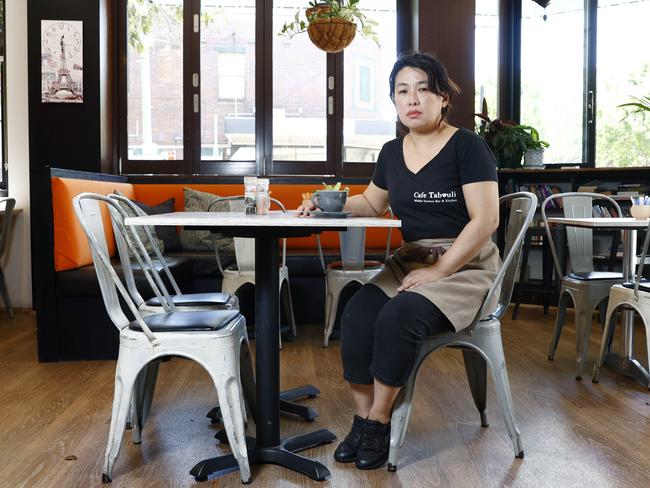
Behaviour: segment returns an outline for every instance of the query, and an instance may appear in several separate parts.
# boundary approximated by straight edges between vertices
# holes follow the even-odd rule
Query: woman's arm
[[[474,257],[488,240],[497,228],[499,223],[499,213],[498,186],[496,182],[486,181],[463,185],[462,189],[470,219],[447,252],[440,257],[432,266],[415,270],[408,274],[404,279],[398,291],[403,291],[415,286],[428,282],[434,281],[452,274],[457,271]]]
[[[350,211],[355,216],[371,216],[369,217],[381,216],[387,211],[389,199],[388,198],[388,191],[378,187],[371,181],[362,194],[351,196],[347,200],[343,211]]]
[[[371,216],[369,217],[381,216],[385,213],[388,207],[388,191],[378,187],[371,181],[362,194],[352,196],[347,199],[343,211],[350,212],[355,216]],[[297,210],[308,212],[317,208],[309,201],[308,206],[304,205],[299,206]]]

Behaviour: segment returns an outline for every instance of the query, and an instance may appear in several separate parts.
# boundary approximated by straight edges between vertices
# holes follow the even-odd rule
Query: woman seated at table
[[[403,245],[390,257],[384,270],[355,294],[347,304],[341,320],[341,344],[344,378],[348,381],[356,409],[351,430],[335,451],[334,458],[340,462],[355,462],[358,469],[373,469],[383,466],[388,459],[391,411],[395,398],[412,371],[418,347],[424,337],[462,329],[470,325],[498,270],[500,260],[497,248],[489,238],[498,226],[499,213],[496,162],[486,143],[472,131],[454,127],[445,122],[451,99],[458,89],[440,62],[429,54],[416,53],[400,56],[390,73],[390,93],[405,135],[385,144],[381,150],[371,182],[362,194],[350,197],[343,209],[357,216],[382,216],[389,205],[402,222]],[[300,207],[307,212],[315,207]]]

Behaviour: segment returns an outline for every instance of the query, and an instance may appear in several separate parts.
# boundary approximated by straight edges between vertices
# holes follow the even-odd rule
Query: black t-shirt
[[[474,133],[462,128],[455,132],[447,143],[435,157],[416,173],[410,172],[405,163],[403,149],[403,137],[392,140],[384,145],[379,155],[372,181],[376,186],[389,192],[389,200],[392,210],[402,221],[402,233],[404,241],[412,241],[429,238],[456,238],[470,220],[461,187],[466,184],[483,181],[497,181],[496,161],[485,141]]]

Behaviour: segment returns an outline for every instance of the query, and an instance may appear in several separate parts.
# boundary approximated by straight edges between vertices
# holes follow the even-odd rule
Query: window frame
[[[0,190],[6,193],[8,190],[8,174],[7,121],[7,112],[6,67],[7,63],[6,54],[6,0],[0,0],[0,8],[2,11],[2,23],[0,37],[0,54],[2,61],[0,68],[0,87],[1,93],[0,100],[1,122],[0,133],[2,148],[0,155],[1,159],[0,164],[2,178],[0,182]]]
[[[201,0],[183,0],[184,15],[183,36],[183,160],[128,160],[127,120],[128,110],[126,96],[121,96],[119,100],[119,129],[118,170],[120,174],[137,175],[212,175],[242,176],[247,175],[270,176],[283,176],[292,175],[334,177],[339,179],[345,177],[371,177],[375,163],[359,162],[343,162],[343,120],[344,116],[343,91],[343,53],[326,54],[326,75],[322,82],[327,96],[333,96],[334,108],[333,114],[327,114],[326,161],[289,161],[273,159],[273,136],[272,132],[273,92],[272,49],[274,36],[273,27],[273,2],[268,0],[256,0],[255,39],[255,161],[201,160],[201,112],[193,112],[193,97],[200,94],[200,87],[192,87],[190,81],[194,72],[200,74],[200,32],[193,32],[192,23],[193,15],[200,14]],[[118,0],[118,49],[119,55],[118,84],[120,93],[127,94],[127,18],[126,11],[128,0]],[[411,0],[396,0],[397,38],[396,53],[413,47],[403,41],[409,37],[404,34],[412,23],[412,13]],[[335,88],[330,89],[328,81],[332,77]]]

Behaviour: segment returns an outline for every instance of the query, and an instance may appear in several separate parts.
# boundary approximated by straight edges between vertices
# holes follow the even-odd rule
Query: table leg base
[[[261,447],[255,446],[248,449],[249,464],[276,464],[305,475],[317,481],[328,480],[332,473],[321,463],[307,458],[294,453],[324,444],[330,443],[336,440],[336,436],[326,428],[313,432],[283,439],[277,447]],[[224,474],[238,469],[237,462],[233,455],[225,455],[200,461],[197,465],[193,467],[190,473],[198,481],[206,481],[209,476]]]
[[[650,388],[650,375],[640,363],[636,359],[632,358],[624,357],[617,353],[608,353],[605,357],[604,364],[613,369],[613,370],[633,379],[646,388]]]
[[[306,385],[292,389],[280,392],[280,414],[295,417],[308,421],[312,421],[319,415],[317,411],[310,406],[300,405],[291,401],[304,398],[314,398],[321,392],[314,385]],[[220,407],[216,406],[207,413],[206,417],[210,418],[212,424],[222,423]]]

